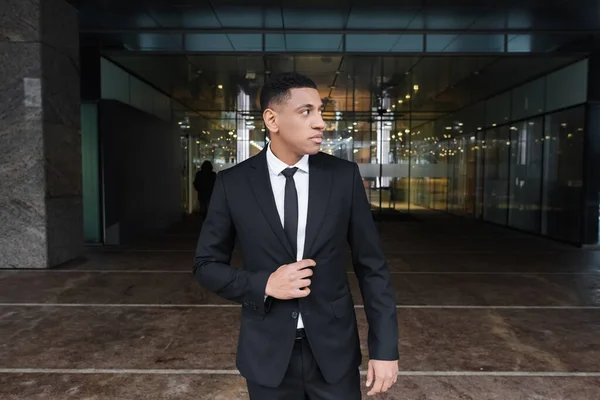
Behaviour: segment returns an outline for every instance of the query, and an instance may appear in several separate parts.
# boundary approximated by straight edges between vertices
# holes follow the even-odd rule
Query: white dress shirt
[[[303,254],[305,239],[308,205],[309,171],[309,156],[305,155],[302,159],[292,166],[288,165],[276,157],[271,149],[271,145],[269,143],[266,155],[271,185],[273,192],[276,205],[282,226],[284,226],[284,212],[285,190],[286,177],[281,172],[287,168],[294,167],[299,168],[293,176],[298,197],[298,213],[297,252],[296,256],[298,262],[303,259]],[[297,328],[304,328],[301,314],[299,314]]]

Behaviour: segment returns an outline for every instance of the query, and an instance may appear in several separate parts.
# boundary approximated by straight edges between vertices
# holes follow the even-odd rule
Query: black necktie
[[[286,178],[284,208],[284,231],[292,248],[294,256],[297,254],[297,240],[298,218],[298,200],[297,193],[293,176],[296,172],[298,168],[287,168],[281,172]]]

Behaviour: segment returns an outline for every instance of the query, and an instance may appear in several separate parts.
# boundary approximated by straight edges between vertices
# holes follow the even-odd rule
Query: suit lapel
[[[282,226],[277,209],[270,180],[266,157],[266,148],[252,160],[250,172],[250,179],[251,187],[255,196],[260,209],[265,218],[268,222],[275,234],[295,262],[296,256],[293,252]]]
[[[323,158],[322,154],[318,153],[309,158],[309,194],[306,233],[305,237],[304,258],[308,258],[312,256],[310,252],[315,241],[327,211],[327,206],[329,201],[331,189],[331,172],[323,166]]]

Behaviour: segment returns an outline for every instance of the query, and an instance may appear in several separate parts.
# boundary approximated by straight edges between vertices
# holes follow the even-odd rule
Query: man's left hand
[[[367,387],[371,387],[371,384],[373,384],[372,388],[367,394],[368,397],[376,394],[385,392],[396,382],[398,373],[398,360],[393,361],[379,360],[370,360],[368,364],[368,369],[366,383]]]

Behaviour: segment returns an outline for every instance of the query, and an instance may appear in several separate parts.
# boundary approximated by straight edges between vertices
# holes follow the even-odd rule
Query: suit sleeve
[[[364,301],[364,307],[369,327],[368,334],[368,346],[370,359],[377,360],[395,360],[399,359],[398,344],[398,328],[396,310],[396,300],[395,291],[392,284],[389,269],[382,248],[378,232],[374,223],[358,167],[354,162],[352,190],[352,200],[351,215],[349,223],[348,240],[351,247],[353,264]]]
[[[198,240],[193,271],[196,278],[200,283],[211,291],[226,299],[234,301],[253,311],[264,314],[266,310],[264,300],[266,286],[270,273],[265,271],[253,272],[237,269],[230,265],[232,252],[234,247],[236,232],[229,208],[223,175],[219,173],[216,179],[208,211]]]

